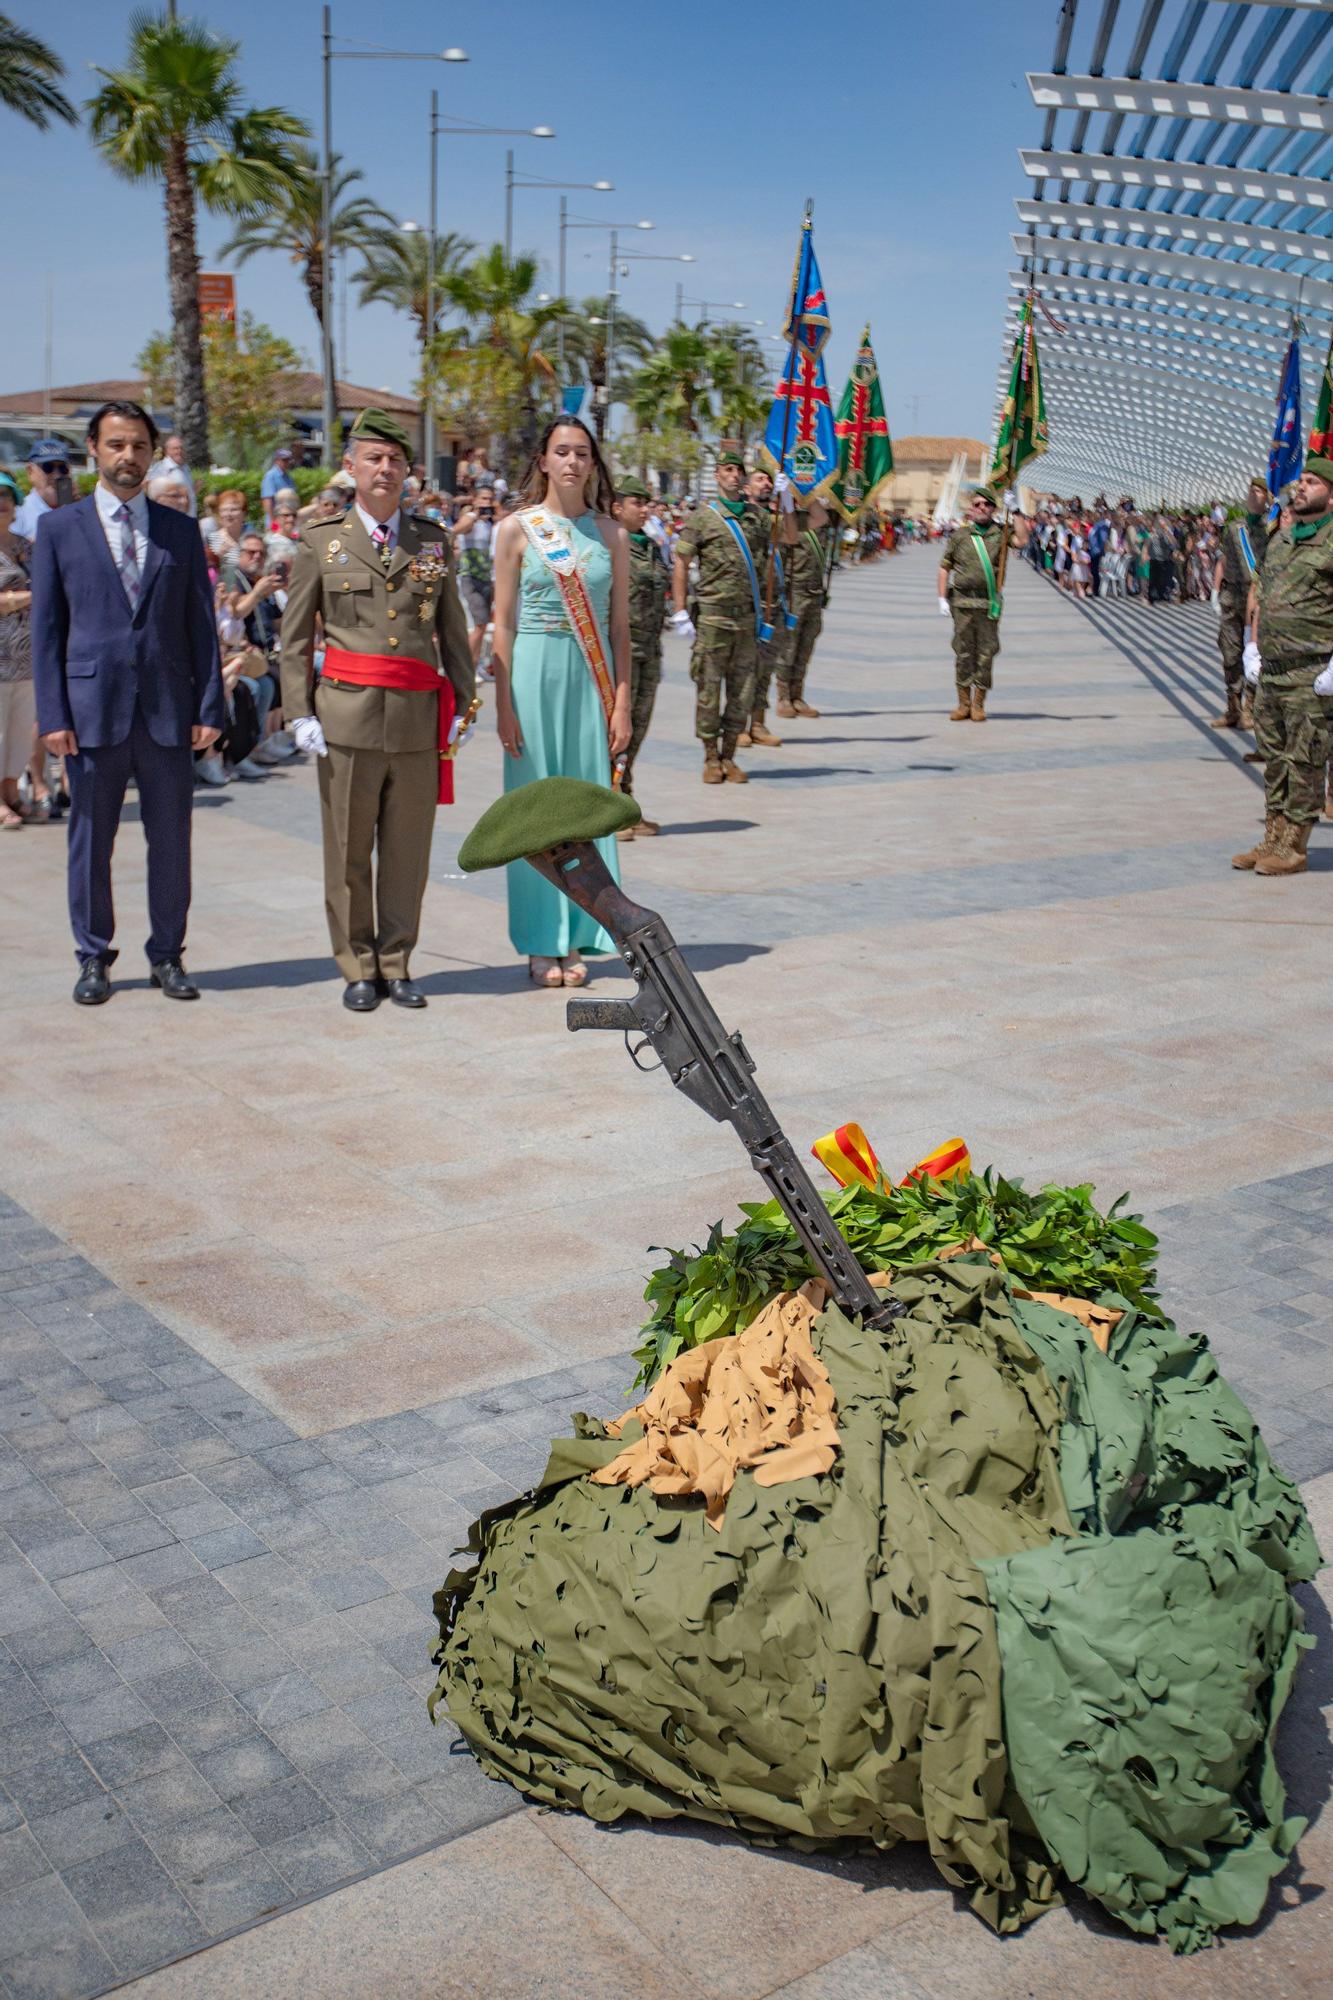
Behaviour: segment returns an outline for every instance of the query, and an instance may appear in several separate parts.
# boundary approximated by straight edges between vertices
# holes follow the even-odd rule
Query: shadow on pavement
[[[239,990],[292,987],[321,983],[339,983],[339,976],[331,955],[322,957],[261,962],[201,971],[190,968],[190,975],[201,990]]]
[[[719,819],[690,822],[663,823],[660,829],[660,837],[671,836],[717,834],[753,830],[758,823],[741,819]]]
[[[840,777],[850,775],[876,775],[869,767],[814,766],[798,768],[779,769],[773,767],[748,765],[747,769],[749,777],[766,781],[774,779],[807,779],[819,777]]]

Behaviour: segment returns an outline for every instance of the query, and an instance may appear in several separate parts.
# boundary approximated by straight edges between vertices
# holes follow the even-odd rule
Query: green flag
[[[847,522],[853,522],[869,506],[893,472],[893,454],[877,366],[867,325],[837,411],[834,430],[838,441],[838,469],[828,495],[831,504]]]
[[[1308,441],[1306,455],[1333,459],[1333,338],[1331,340],[1322,375],[1313,425]]]
[[[990,482],[1011,487],[1025,462],[1047,451],[1049,440],[1033,313],[1033,300],[1029,293],[1023,307],[1013,352],[1010,379],[990,474]]]

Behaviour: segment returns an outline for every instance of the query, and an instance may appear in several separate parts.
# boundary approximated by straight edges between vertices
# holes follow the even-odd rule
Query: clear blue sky
[[[426,221],[429,90],[440,88],[443,111],[498,125],[551,124],[556,141],[443,138],[440,225],[487,244],[502,235],[504,147],[514,144],[519,170],[573,181],[614,180],[615,194],[570,194],[571,213],[654,221],[655,232],[627,240],[633,249],[694,253],[695,264],[635,263],[620,285],[626,307],[659,328],[671,317],[678,276],[691,296],[746,302],[747,316],[778,325],[805,196],[815,198],[815,239],[834,320],[829,369],[836,395],[864,320],[871,319],[893,432],[989,434],[1015,195],[1022,191],[1015,148],[1040,136],[1022,73],[1049,63],[1057,0],[955,0],[947,9],[910,0],[841,0],[763,9],[750,0],[677,0],[650,6],[582,0],[582,5],[466,7],[412,0],[370,8],[334,0],[334,35],[415,50],[462,45],[469,65],[337,62],[334,67],[334,146],[367,173],[366,190],[402,219]],[[54,382],[128,374],[145,334],[168,323],[160,193],[117,180],[97,159],[84,131],[36,133],[0,111],[8,192],[7,308],[1,392],[41,387],[46,271],[54,273]],[[318,131],[321,104],[320,7],[311,0],[180,5],[241,42],[243,76],[256,101],[294,108]],[[106,0],[12,1],[11,13],[51,41],[69,66],[68,91],[80,102],[96,87],[90,65],[114,66],[123,56],[129,9]],[[407,326],[384,307],[357,309],[353,292],[344,373],[357,382],[409,392],[415,367]],[[238,299],[317,361],[317,330],[292,267],[266,256],[238,274]],[[555,291],[558,193],[525,189],[516,195],[515,245],[542,255],[545,288]],[[569,288],[577,296],[606,287],[607,235],[571,232]],[[206,269],[228,225],[200,217]]]

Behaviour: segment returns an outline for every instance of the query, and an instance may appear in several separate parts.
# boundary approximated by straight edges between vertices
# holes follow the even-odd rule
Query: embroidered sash
[[[750,583],[754,609],[756,637],[761,643],[773,638],[773,629],[764,619],[760,585],[752,553],[746,536],[739,522],[714,500],[709,505],[732,533],[742,555]]]
[[[597,689],[609,733],[612,720],[615,692],[614,674],[607,655],[567,521],[539,505],[521,511],[517,516],[529,543],[555,579],[577,643]],[[614,763],[612,786],[618,788],[625,761],[623,756]]]
[[[1249,578],[1252,582],[1257,572],[1257,564],[1253,549],[1246,526],[1242,523],[1238,523],[1238,535],[1243,556],[1246,563]]]
[[[972,538],[982,569],[988,593],[988,614],[991,619],[997,620],[1001,617],[1002,604],[994,569],[982,536],[974,531]]]

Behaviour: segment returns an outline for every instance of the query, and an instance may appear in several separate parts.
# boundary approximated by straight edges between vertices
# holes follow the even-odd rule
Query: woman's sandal
[[[547,988],[556,988],[566,983],[562,973],[560,962],[552,957],[534,956],[529,958],[529,978],[532,983]]]
[[[569,955],[561,961],[562,969],[562,984],[566,987],[584,987],[588,982],[588,969],[586,964],[577,953]]]

